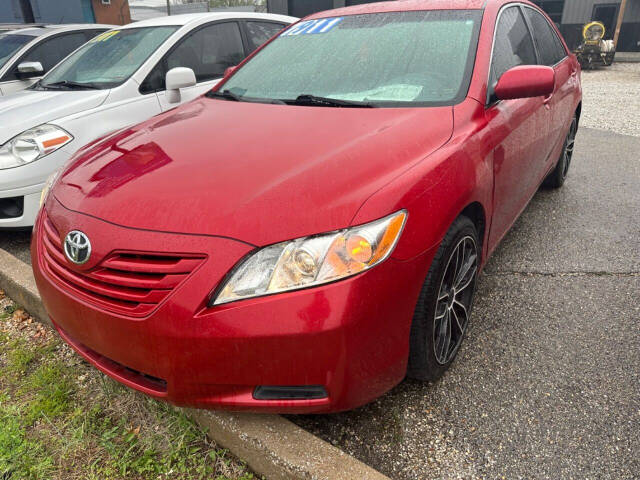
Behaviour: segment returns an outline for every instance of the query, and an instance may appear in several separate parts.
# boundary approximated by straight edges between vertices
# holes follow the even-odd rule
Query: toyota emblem
[[[89,260],[91,252],[91,244],[87,235],[80,231],[75,230],[68,233],[64,242],[64,251],[66,256],[69,261],[75,264],[80,265],[85,263]]]

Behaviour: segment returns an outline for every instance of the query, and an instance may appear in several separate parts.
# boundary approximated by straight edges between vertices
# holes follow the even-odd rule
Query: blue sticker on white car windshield
[[[294,36],[308,34],[312,34],[327,33],[340,23],[343,19],[343,17],[336,17],[332,18],[328,18],[305,21],[297,24],[285,32],[280,36]]]

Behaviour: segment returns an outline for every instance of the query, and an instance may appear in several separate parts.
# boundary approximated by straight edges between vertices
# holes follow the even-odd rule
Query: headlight
[[[46,200],[51,189],[58,178],[60,174],[61,169],[58,169],[52,174],[48,177],[44,185],[43,189],[41,193],[40,202],[40,207],[42,207],[46,201]]]
[[[73,140],[73,136],[61,128],[54,125],[45,124],[28,130],[18,135],[0,147],[0,169],[5,169],[17,167],[26,164],[30,163],[55,151]]]
[[[253,253],[241,261],[227,278],[210,301],[210,306],[222,304],[242,299],[261,296],[323,284],[354,275],[373,267],[386,259],[392,252],[400,236],[408,214],[403,210],[382,219],[363,225],[321,235],[306,237],[265,247]]]

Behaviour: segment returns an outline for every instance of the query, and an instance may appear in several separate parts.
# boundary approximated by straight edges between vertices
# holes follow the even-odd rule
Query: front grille
[[[105,310],[133,317],[143,317],[153,312],[189,275],[203,260],[203,256],[168,255],[163,254],[128,252],[124,251],[111,253],[97,266],[86,272],[73,271],[63,252],[59,233],[48,217],[44,216],[42,224],[43,230],[40,235],[40,250],[46,272],[64,288],[73,292],[83,299]]]

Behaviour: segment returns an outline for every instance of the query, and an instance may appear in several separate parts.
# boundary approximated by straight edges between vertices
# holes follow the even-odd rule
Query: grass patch
[[[93,369],[72,352],[57,336],[28,321],[16,306],[0,294],[0,316],[4,320],[0,325],[0,479],[65,479],[186,479],[247,480],[256,478],[243,463],[209,441],[204,433],[181,411],[124,387]]]

